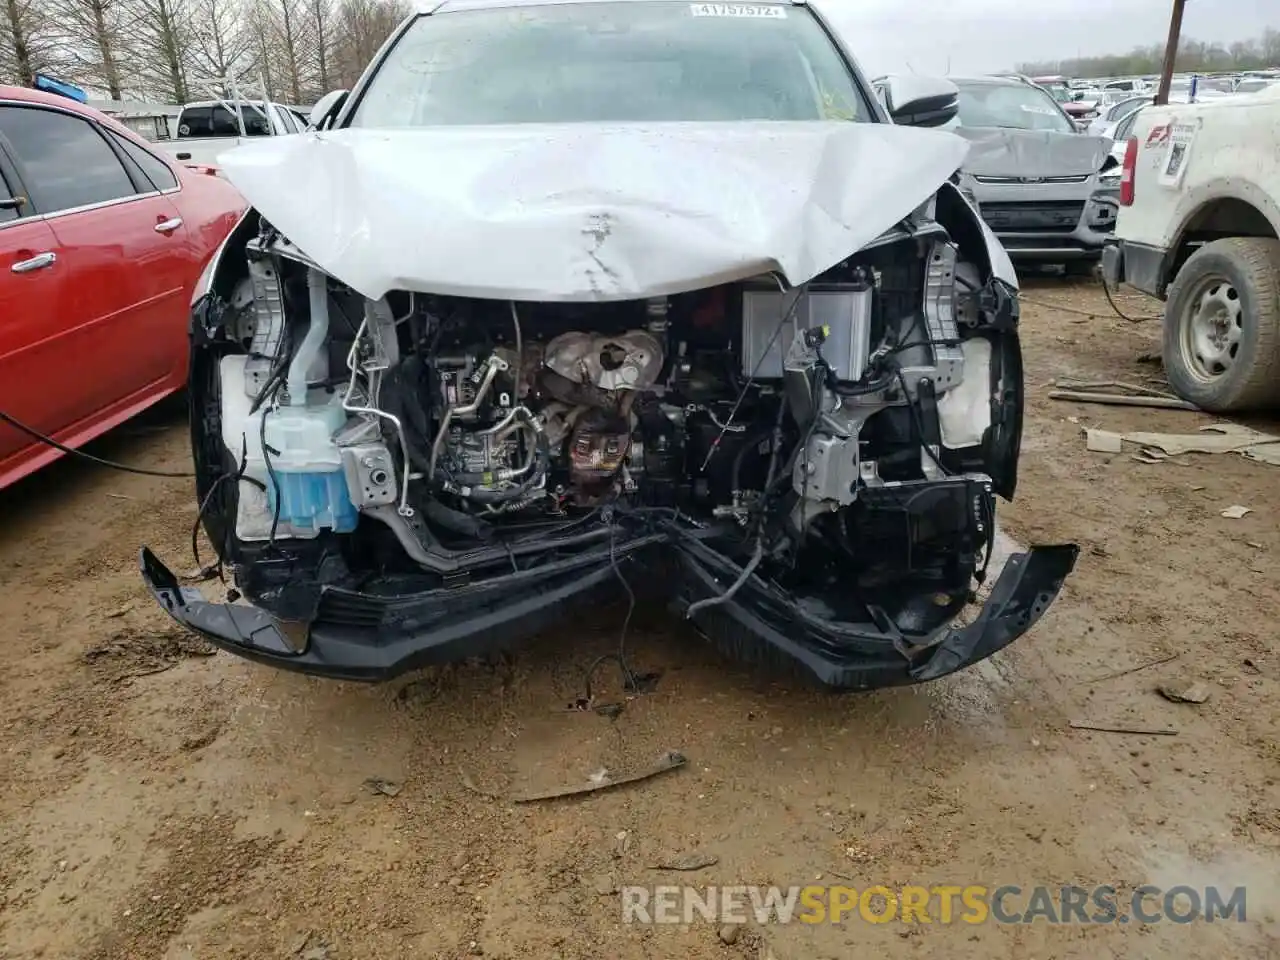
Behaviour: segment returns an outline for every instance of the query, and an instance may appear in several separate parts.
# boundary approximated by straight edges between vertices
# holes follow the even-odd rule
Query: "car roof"
[[[234,100],[211,100],[191,101],[185,104],[183,108],[194,107],[209,107],[228,104],[233,105],[237,104],[259,107],[263,106],[264,101],[260,100],[242,99],[238,101]]]
[[[0,84],[0,100],[18,101],[56,107],[69,112],[77,113],[98,121],[111,119],[98,110],[67,97],[30,88]]]
[[[471,10],[572,4],[583,3],[622,2],[650,2],[650,0],[426,0],[417,7],[417,13],[444,13]],[[806,0],[751,0],[758,3],[780,3],[793,6],[805,5]]]
[[[1023,87],[1030,86],[1038,86],[1032,81],[1016,77],[996,76],[948,76],[947,79],[958,84]]]

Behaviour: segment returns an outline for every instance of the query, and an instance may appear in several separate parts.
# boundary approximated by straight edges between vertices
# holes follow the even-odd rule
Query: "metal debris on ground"
[[[384,795],[390,797],[396,797],[401,791],[402,787],[396,782],[380,778],[370,777],[365,780],[364,784],[372,793]]]
[[[1202,427],[1197,434],[1173,434],[1142,432],[1127,433],[1122,435],[1124,440],[1149,447],[1154,447],[1172,456],[1187,453],[1237,453],[1258,461],[1280,466],[1280,436],[1265,433],[1233,423],[1217,423]]]
[[[1093,452],[1112,453],[1121,453],[1123,448],[1121,435],[1110,431],[1095,429],[1086,429],[1086,449]]]
[[[688,759],[678,751],[671,750],[664,753],[652,767],[634,773],[617,776],[607,775],[599,779],[589,779],[586,783],[554,790],[510,797],[514,803],[523,803],[554,799],[607,789],[636,782],[678,769],[686,765]]]
[[[1085,722],[1071,721],[1068,726],[1073,729],[1089,731],[1136,735],[1163,736],[1176,736],[1179,731],[1174,728],[1143,728],[1109,724],[1096,724]]]
[[[1180,651],[1153,660],[1147,661],[1132,667],[1111,672],[1098,677],[1080,681],[1085,684],[1092,684],[1124,676],[1147,669],[1151,667],[1170,662],[1181,656]]]
[[[704,851],[696,851],[650,865],[651,869],[690,872],[716,865],[719,861],[718,856]]]
[[[1198,407],[1166,391],[1121,381],[1091,381],[1057,380],[1053,384],[1060,389],[1050,390],[1049,399],[1110,405],[1167,408],[1197,411]]]
[[[1218,423],[1202,427],[1196,434],[1177,434],[1137,431],[1124,433],[1092,428],[1086,429],[1086,448],[1091,451],[1113,453],[1120,452],[1122,443],[1131,443],[1139,446],[1143,455],[1151,460],[1193,453],[1219,454],[1224,453],[1237,453],[1258,462],[1280,466],[1280,437],[1231,423]]]
[[[1184,681],[1160,684],[1156,689],[1164,698],[1174,702],[1178,702],[1198,704],[1206,702],[1210,695],[1210,689],[1205,683],[1198,681]]]
[[[459,770],[460,778],[464,787],[471,792],[487,798],[518,803],[527,803],[568,797],[618,787],[654,777],[681,768],[687,764],[687,759],[680,751],[670,750],[661,755],[653,766],[630,774],[615,775],[603,768],[590,774],[585,783],[551,790],[510,796],[479,787],[464,770]]]

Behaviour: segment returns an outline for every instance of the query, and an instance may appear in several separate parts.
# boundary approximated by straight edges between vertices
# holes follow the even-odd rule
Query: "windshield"
[[[958,120],[962,127],[994,127],[1074,133],[1076,129],[1049,94],[1037,87],[1019,84],[971,83],[957,83],[960,91]]]
[[[458,11],[417,18],[378,67],[355,112],[351,125],[374,128],[528,123],[782,120],[875,120],[847,64],[819,22],[803,7],[776,4],[694,3],[665,0],[626,0],[618,2],[552,4]]]

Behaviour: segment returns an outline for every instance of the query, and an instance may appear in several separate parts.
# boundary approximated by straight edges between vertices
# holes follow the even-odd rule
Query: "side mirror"
[[[317,130],[325,128],[337,115],[346,101],[349,91],[345,89],[341,89],[328,92],[318,100],[311,110],[308,117],[308,125],[309,129]]]
[[[952,82],[943,78],[911,75],[886,76],[877,82],[881,89],[881,99],[895,124],[922,127],[937,127],[946,124],[957,115],[959,103],[959,88]]]

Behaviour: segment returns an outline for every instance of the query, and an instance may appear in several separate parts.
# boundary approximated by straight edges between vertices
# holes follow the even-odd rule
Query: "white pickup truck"
[[[1180,396],[1209,411],[1224,412],[1280,406],[1280,88],[1197,103],[1144,108],[1138,117],[1126,146],[1115,244],[1104,250],[1103,273],[1109,284],[1123,282],[1166,301],[1163,331],[1163,362],[1169,383]]]
[[[215,165],[219,155],[239,145],[249,138],[300,133],[307,125],[307,119],[286,105],[258,100],[236,99],[192,102],[185,105],[178,117],[176,139],[158,144],[180,162]]]

